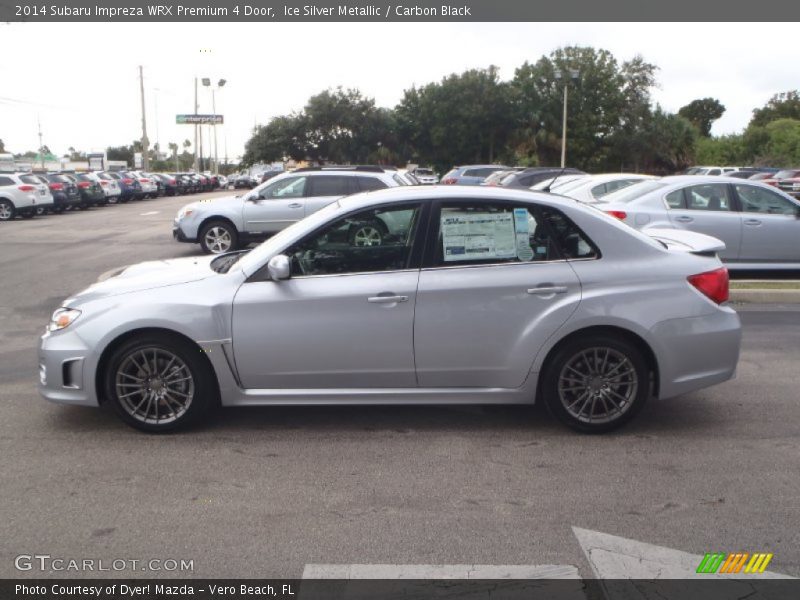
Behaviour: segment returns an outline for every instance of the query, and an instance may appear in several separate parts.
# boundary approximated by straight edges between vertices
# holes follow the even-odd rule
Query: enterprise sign
[[[213,114],[182,114],[176,115],[176,124],[224,124],[223,115]]]

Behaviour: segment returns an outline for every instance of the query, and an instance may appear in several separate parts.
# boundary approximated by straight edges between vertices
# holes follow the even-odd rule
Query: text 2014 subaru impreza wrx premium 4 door
[[[144,431],[163,431],[194,422],[215,405],[532,403],[541,400],[563,422],[581,431],[603,431],[620,425],[635,415],[649,397],[667,398],[726,381],[734,375],[740,347],[740,323],[736,312],[726,305],[729,278],[714,252],[722,246],[717,239],[692,232],[669,231],[666,241],[656,240],[591,207],[555,195],[474,187],[407,187],[355,195],[339,200],[279,233],[248,253],[150,262],[124,268],[65,301],[55,313],[39,345],[40,391],[49,400],[76,405],[113,404],[124,421]]]

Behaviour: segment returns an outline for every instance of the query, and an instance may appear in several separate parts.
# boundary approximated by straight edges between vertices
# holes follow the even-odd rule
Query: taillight
[[[727,268],[722,267],[714,270],[690,276],[687,279],[693,286],[710,299],[718,304],[729,300],[729,277]]]
[[[64,185],[61,183],[51,183],[50,185],[49,183],[49,188],[53,191],[61,191],[64,189]]]
[[[78,187],[84,189],[86,189],[90,187],[90,182],[80,181],[82,182],[78,182]]]
[[[102,186],[106,186],[108,185],[108,181],[104,180],[100,180],[100,185]]]
[[[169,182],[170,185],[176,185],[176,180],[174,179],[170,179]]]
[[[27,192],[35,191],[35,187],[31,185],[22,185],[17,187],[20,191]]]
[[[122,179],[122,182],[127,185],[129,185],[133,184],[133,179],[125,178],[127,179]]]
[[[456,184],[456,181],[458,181],[454,178],[446,178],[442,180],[442,184],[447,185],[451,185]]]
[[[140,182],[145,183],[150,183],[150,180],[146,178],[142,178],[141,180],[140,178]]]
[[[613,210],[607,210],[606,213],[618,219],[623,221],[627,218],[627,214],[625,211]]]

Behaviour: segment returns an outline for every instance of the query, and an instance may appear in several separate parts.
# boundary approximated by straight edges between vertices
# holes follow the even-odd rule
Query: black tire
[[[78,207],[81,211],[88,210],[90,207],[90,205],[85,203],[81,203]]]
[[[8,200],[0,199],[0,221],[9,221],[13,220],[17,213],[16,209],[13,203]]]
[[[606,334],[590,334],[584,337],[576,337],[563,344],[550,358],[542,373],[541,390],[544,401],[550,413],[567,426],[584,433],[601,433],[615,429],[625,424],[639,412],[650,395],[650,371],[646,361],[637,347],[622,337]]]
[[[36,214],[35,210],[31,209],[33,210],[20,211],[20,216],[24,219],[30,219],[34,218]]]
[[[387,234],[387,229],[385,225],[382,221],[375,220],[373,221],[365,221],[352,224],[348,231],[348,238],[351,246],[365,247],[382,245]]]
[[[180,338],[164,334],[153,333],[140,335],[127,341],[114,351],[106,363],[106,370],[103,374],[105,394],[123,421],[135,428],[145,432],[158,433],[172,431],[196,424],[218,403],[218,390],[211,366],[195,345]]]
[[[198,236],[202,250],[207,254],[221,254],[234,251],[239,248],[239,237],[235,227],[228,222],[224,221],[211,221],[202,227]],[[216,243],[212,242],[216,239]]]

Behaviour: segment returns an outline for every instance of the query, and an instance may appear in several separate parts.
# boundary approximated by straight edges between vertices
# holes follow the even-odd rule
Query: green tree
[[[108,147],[106,150],[106,155],[108,160],[121,161],[126,161],[129,165],[133,163],[134,155],[133,157],[134,152],[131,146],[119,146],[117,147]]]
[[[513,83],[519,94],[519,104],[525,127],[532,135],[539,163],[545,165],[560,164],[563,96],[565,85],[568,89],[569,103],[567,126],[567,161],[569,165],[590,170],[599,170],[617,166],[621,156],[628,156],[636,146],[640,146],[639,136],[643,133],[648,114],[651,87],[655,84],[655,67],[638,56],[620,65],[614,56],[606,50],[573,46],[559,49],[531,64],[526,62],[516,71]],[[575,71],[579,75],[574,79],[569,75]]]
[[[708,97],[707,98],[697,99],[684,106],[679,109],[678,114],[686,119],[696,127],[703,136],[709,137],[713,122],[721,117],[727,109],[716,99]]]
[[[762,108],[754,109],[751,121],[749,126],[764,126],[773,121],[780,119],[791,119],[800,120],[800,91],[796,90],[792,90],[774,95]]]
[[[760,158],[762,162],[768,162],[775,166],[784,167],[791,167],[800,164],[800,119],[779,119],[770,122],[765,127],[768,136],[768,140],[764,147]]]
[[[744,138],[744,134],[731,134],[717,137],[706,137],[702,136],[697,139],[695,160],[696,159],[697,164],[720,165],[732,165],[752,162],[752,157],[748,157]]]
[[[657,105],[643,131],[642,136],[646,150],[642,157],[642,165],[647,172],[670,174],[684,169],[692,164],[695,159],[694,155],[697,131],[689,121],[678,115],[665,112]]]

